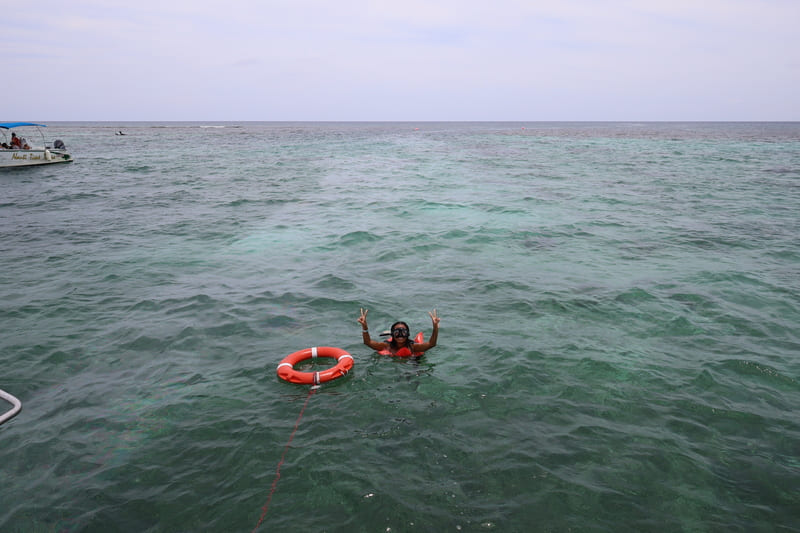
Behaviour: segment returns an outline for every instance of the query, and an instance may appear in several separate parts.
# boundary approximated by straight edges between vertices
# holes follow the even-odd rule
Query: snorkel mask
[[[397,327],[393,329],[392,330],[392,337],[395,338],[406,338],[406,340],[409,336],[409,331],[407,328],[401,327]]]

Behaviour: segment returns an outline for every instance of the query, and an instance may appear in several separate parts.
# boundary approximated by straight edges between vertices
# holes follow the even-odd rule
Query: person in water
[[[407,323],[400,321],[394,323],[391,327],[391,336],[389,342],[382,342],[371,340],[367,322],[368,309],[360,309],[361,314],[358,321],[362,326],[362,335],[363,343],[376,351],[388,351],[391,355],[402,356],[420,356],[426,351],[436,346],[438,337],[438,332],[440,319],[435,309],[431,312],[429,312],[432,322],[433,329],[430,337],[427,342],[415,343],[410,338],[410,329]]]

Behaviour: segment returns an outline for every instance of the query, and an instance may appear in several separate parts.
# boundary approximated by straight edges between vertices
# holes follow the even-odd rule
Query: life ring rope
[[[311,347],[293,353],[285,357],[278,366],[276,370],[278,377],[293,383],[318,385],[346,375],[354,367],[354,360],[351,354],[339,348],[331,347]],[[322,357],[337,359],[337,364],[325,370],[313,372],[302,372],[294,369],[295,365],[303,361]]]

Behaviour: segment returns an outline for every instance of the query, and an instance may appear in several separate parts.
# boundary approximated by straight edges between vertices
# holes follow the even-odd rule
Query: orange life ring
[[[312,347],[295,352],[285,357],[277,367],[277,376],[292,383],[318,385],[346,375],[354,366],[354,361],[352,356],[343,349],[332,347]],[[337,359],[337,364],[329,369],[317,372],[301,372],[294,369],[294,365],[300,362],[318,357],[324,357]]]

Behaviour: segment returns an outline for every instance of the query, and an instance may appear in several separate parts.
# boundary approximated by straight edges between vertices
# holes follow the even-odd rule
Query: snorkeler
[[[404,322],[400,321],[394,323],[391,327],[391,340],[387,342],[380,342],[371,340],[367,323],[367,316],[368,310],[362,308],[358,321],[362,326],[362,335],[364,344],[377,351],[386,353],[397,356],[421,356],[424,352],[437,345],[438,332],[440,319],[435,309],[431,312],[429,312],[432,322],[433,329],[430,337],[427,342],[415,343],[410,339],[409,326]]]

